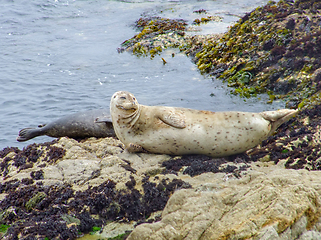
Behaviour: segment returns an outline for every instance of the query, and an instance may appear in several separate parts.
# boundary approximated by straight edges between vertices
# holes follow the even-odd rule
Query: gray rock
[[[308,231],[304,233],[297,239],[300,240],[320,240],[321,238],[321,234],[320,232],[312,231]]]
[[[189,182],[196,188],[198,179],[206,178],[207,184],[211,183],[216,188],[202,188],[199,184],[197,189],[186,189],[175,192],[168,202],[162,214],[162,220],[156,223],[139,225],[131,234],[128,239],[161,239],[167,238],[172,239],[248,239],[258,236],[263,239],[270,237],[275,237],[291,227],[290,236],[294,240],[306,229],[307,221],[307,216],[320,211],[319,202],[321,195],[320,189],[313,186],[321,184],[321,172],[309,172],[305,170],[288,170],[278,166],[262,168],[256,167],[253,163],[252,170],[247,175],[240,179],[231,179],[227,181],[216,178],[214,174],[202,174]]]

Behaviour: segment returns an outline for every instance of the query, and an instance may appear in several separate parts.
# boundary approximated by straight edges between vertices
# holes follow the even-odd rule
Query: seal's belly
[[[259,144],[268,136],[269,130],[269,122],[262,118],[259,114],[247,113],[242,114],[230,112],[232,113],[216,113],[211,116],[201,114],[195,119],[195,113],[191,116],[186,112],[186,127],[181,129],[157,123],[157,128],[147,127],[142,133],[127,135],[125,142],[137,144],[141,146],[146,150],[153,153],[174,154],[182,155],[185,154],[202,154],[217,157],[235,154],[243,152]]]

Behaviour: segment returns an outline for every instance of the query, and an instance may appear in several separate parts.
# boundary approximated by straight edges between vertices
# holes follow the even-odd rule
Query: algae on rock
[[[200,50],[195,55],[195,61],[201,72],[226,80],[230,86],[236,89],[231,92],[246,97],[254,96],[259,93],[269,93],[272,101],[276,98],[287,98],[289,107],[302,107],[309,103],[306,99],[320,93],[321,87],[319,69],[321,65],[320,57],[321,51],[321,23],[320,14],[321,4],[314,1],[304,1],[298,0],[293,3],[281,0],[277,3],[271,2],[264,6],[258,8],[247,14],[234,25],[218,40],[204,42]]]
[[[320,55],[321,51],[321,22],[320,15],[321,3],[311,0],[298,0],[294,2],[281,0],[277,3],[270,1],[267,5],[257,8],[244,16],[225,33],[221,35],[193,36],[186,35],[187,25],[186,21],[166,19],[158,17],[150,18],[141,18],[136,22],[136,26],[141,28],[141,32],[129,40],[124,41],[119,51],[128,50],[135,54],[153,57],[164,49],[170,47],[178,48],[193,58],[200,72],[227,81],[228,85],[233,88],[232,93],[245,97],[250,97],[262,93],[270,94],[271,103],[274,99],[283,98],[287,100],[287,106],[292,108],[303,107],[307,105],[314,105],[319,97],[321,89],[321,75],[320,71],[321,65]],[[219,22],[219,17],[214,19]],[[199,19],[196,23],[202,23]]]

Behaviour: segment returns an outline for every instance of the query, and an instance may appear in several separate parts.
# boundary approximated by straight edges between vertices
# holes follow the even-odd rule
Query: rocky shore
[[[122,144],[119,140],[112,138],[97,139],[93,138],[80,141],[65,138],[42,144],[33,144],[22,150],[15,148],[5,148],[0,153],[0,167],[2,180],[0,186],[0,219],[3,232],[3,239],[74,239],[90,233],[98,239],[125,239],[224,239],[317,239],[321,237],[320,201],[321,197],[320,148],[320,123],[318,113],[321,109],[316,107],[315,111],[301,111],[298,116],[279,129],[276,135],[271,137],[259,146],[243,154],[224,158],[215,159],[200,155],[180,156],[157,155],[144,153],[134,154],[123,153]]]
[[[202,72],[228,82],[235,94],[245,97],[264,92],[268,93],[272,101],[277,98],[287,99],[288,107],[300,108],[298,115],[283,125],[270,137],[257,147],[239,155],[216,159],[200,155],[174,156],[142,153],[128,154],[123,152],[123,144],[116,138],[91,138],[78,141],[64,137],[47,143],[30,145],[22,150],[13,147],[0,150],[0,238],[5,239],[99,239],[296,239],[304,240],[321,239],[321,153],[320,56],[320,3],[316,1],[279,1],[253,10],[221,36],[216,35],[191,37],[184,34],[189,27],[185,21],[157,18],[137,20],[137,27],[141,28],[141,33],[124,42],[120,51],[128,51],[153,57],[167,47],[178,47],[193,59]],[[207,21],[220,21],[216,16],[197,17],[196,25]],[[205,9],[198,13],[207,14]]]

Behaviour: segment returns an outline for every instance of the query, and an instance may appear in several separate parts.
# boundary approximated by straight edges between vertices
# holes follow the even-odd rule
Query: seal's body
[[[259,144],[276,130],[276,128],[295,114],[298,110],[289,110],[285,109],[276,111],[271,111],[259,113],[239,112],[220,112],[202,111],[183,108],[155,106],[148,106],[140,105],[132,94],[128,92],[121,91],[115,93],[112,97],[110,106],[112,119],[115,132],[117,136],[125,145],[129,152],[144,151],[155,153],[179,155],[188,154],[202,154],[214,157],[218,157],[231,155],[243,152]]]
[[[17,139],[18,142],[26,141],[35,137],[45,135],[52,137],[63,137],[65,136],[76,139],[80,139],[90,137],[110,137],[115,136],[111,120],[109,114],[109,110],[103,109],[96,109],[98,110],[93,110],[76,113],[63,117],[52,122],[48,124],[40,125],[36,128],[27,128],[20,130],[19,135]],[[102,119],[104,120],[97,121],[97,119]]]

